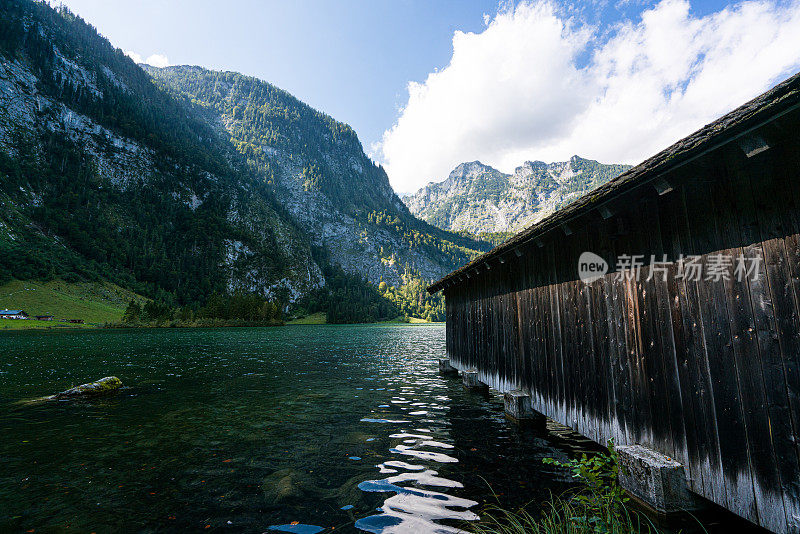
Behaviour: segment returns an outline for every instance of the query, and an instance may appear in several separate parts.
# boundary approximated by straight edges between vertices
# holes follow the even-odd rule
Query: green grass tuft
[[[639,533],[658,534],[658,529],[646,518],[637,512],[629,510],[625,505],[605,509],[605,503],[594,509],[606,517],[602,520],[587,511],[585,507],[571,498],[557,497],[546,503],[541,513],[533,515],[524,508],[516,510],[506,510],[496,506],[487,507],[481,515],[481,522],[467,527],[470,531],[479,534],[628,534]]]
[[[506,510],[499,506],[490,506],[485,510],[479,523],[468,527],[473,532],[480,534],[604,534],[657,533],[658,529],[647,518],[628,506],[629,499],[618,483],[619,467],[613,442],[609,441],[609,454],[584,455],[579,458],[563,462],[550,458],[544,458],[543,463],[568,469],[580,484],[578,489],[550,500],[539,514],[534,515],[523,507],[517,510]]]

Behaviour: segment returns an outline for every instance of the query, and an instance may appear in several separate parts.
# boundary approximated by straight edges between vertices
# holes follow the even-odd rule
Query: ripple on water
[[[359,489],[367,493],[388,493],[393,494],[385,499],[377,514],[359,519],[354,525],[363,531],[382,534],[423,532],[428,533],[455,533],[461,530],[441,522],[474,521],[479,519],[478,515],[469,509],[479,504],[475,501],[452,495],[441,490],[462,489],[464,484],[439,475],[434,466],[458,463],[458,459],[440,451],[454,448],[446,431],[419,427],[411,429],[402,429],[387,436],[395,442],[388,450],[390,454],[412,457],[419,463],[410,463],[397,459],[387,460],[377,465],[380,474],[394,475],[386,478],[367,480],[358,485]],[[427,402],[422,402],[415,391],[407,384],[415,382],[410,380],[401,388],[405,396],[396,396],[390,400],[395,409],[406,410],[402,405],[429,406]],[[406,416],[428,416],[428,411],[418,410],[405,413]],[[388,419],[364,418],[362,422],[384,422]],[[425,420],[419,419],[415,421],[403,421],[414,426]],[[430,390],[421,389],[420,395],[430,395]],[[445,401],[447,398],[438,398],[437,402]],[[377,408],[391,408],[384,404]]]
[[[411,421],[403,420],[397,420],[377,418],[362,418],[360,422],[381,423],[395,423],[397,424],[408,423]]]
[[[297,534],[317,534],[325,530],[325,528],[319,526],[296,523],[298,524],[294,524],[274,525],[269,527],[269,530],[273,531]]]
[[[357,529],[378,533],[455,533],[461,521],[476,521],[476,503],[492,498],[483,478],[510,497],[519,486],[564,489],[552,481],[566,475],[542,470],[540,462],[518,462],[550,447],[547,443],[519,439],[502,417],[502,402],[470,398],[456,382],[438,376],[436,359],[445,353],[444,328],[374,328],[354,326],[270,329],[107,331],[85,334],[26,334],[0,339],[0,350],[7,355],[0,384],[0,436],[15,436],[13,440],[0,439],[0,501],[13,513],[0,515],[0,532],[64,530],[119,532],[118,503],[126,503],[125,531],[201,531],[205,529],[312,534],[336,526],[336,531]],[[83,403],[63,403],[13,411],[6,406],[21,396],[42,396],[108,374],[118,374],[129,388],[112,399]],[[74,510],[93,510],[77,517]]]

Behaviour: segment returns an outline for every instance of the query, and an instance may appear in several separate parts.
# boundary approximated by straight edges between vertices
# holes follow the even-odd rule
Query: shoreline
[[[350,326],[412,327],[421,327],[442,325],[446,322],[422,322],[380,321],[368,323],[317,323],[309,324],[285,322],[280,324],[266,325],[249,324],[245,325],[134,325],[115,324],[109,325],[83,324],[79,325],[37,326],[14,328],[0,327],[0,336],[4,333],[27,332],[85,332],[109,330],[174,330],[197,329],[246,328],[304,327],[315,326],[335,327]]]

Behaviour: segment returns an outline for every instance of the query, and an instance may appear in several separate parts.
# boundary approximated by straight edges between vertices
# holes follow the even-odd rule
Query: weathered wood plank
[[[783,179],[776,175],[782,171],[774,168],[769,161],[748,172],[764,257],[764,284],[765,294],[759,293],[759,305],[754,307],[760,312],[759,341],[763,362],[762,366],[773,434],[773,439],[783,491],[788,523],[800,530],[800,477],[797,471],[797,450],[800,433],[796,414],[792,411],[793,401],[800,393],[800,379],[797,367],[800,350],[797,309],[793,293],[791,269],[784,236],[796,232],[780,206],[781,198],[786,196],[787,189],[793,197],[796,186],[784,175]],[[795,457],[790,456],[790,441],[794,445]]]
[[[553,413],[555,407],[553,402],[557,395],[553,381],[554,371],[552,359],[552,352],[547,344],[546,319],[549,313],[549,303],[546,299],[548,285],[546,267],[541,263],[542,253],[538,250],[528,252],[529,262],[537,267],[532,272],[530,284],[531,307],[530,336],[536,357],[531,363],[532,376],[535,376],[536,393],[533,397],[536,401],[538,411],[548,414]]]
[[[725,285],[729,296],[728,303],[736,360],[736,367],[739,371],[740,393],[747,432],[749,453],[756,503],[761,524],[774,531],[785,531],[787,527],[785,505],[782,497],[781,480],[778,470],[764,380],[763,365],[764,354],[760,345],[758,323],[766,320],[759,304],[765,299],[763,281],[766,276],[761,268],[752,276],[735,277]],[[753,208],[753,198],[748,178],[741,166],[734,161],[713,187],[721,227],[726,233],[723,237],[725,242],[743,244],[737,251],[743,261],[754,261],[763,256],[763,250],[758,242],[758,225]],[[767,345],[775,345],[770,339]],[[782,424],[775,420],[775,425]]]
[[[684,272],[678,284],[684,326],[683,330],[687,338],[688,353],[686,359],[692,390],[683,392],[694,395],[694,403],[699,409],[695,414],[697,418],[698,455],[695,461],[700,465],[704,484],[702,495],[717,503],[725,503],[725,493],[716,410],[714,402],[703,330],[703,323],[697,282],[691,280],[688,272]],[[687,199],[694,193],[686,187],[680,189],[680,202],[676,204],[676,214],[675,219],[678,241],[682,246],[684,255],[690,256],[698,250],[694,248],[687,210]]]
[[[616,270],[617,265],[616,258],[623,254],[629,254],[628,240],[618,234],[612,244],[613,260],[610,264],[611,272],[608,276],[611,289],[614,320],[616,330],[617,348],[616,353],[617,361],[616,372],[619,379],[619,385],[615,391],[618,401],[618,414],[621,413],[622,427],[625,439],[624,444],[637,444],[636,428],[638,424],[636,413],[633,393],[631,361],[631,351],[628,344],[632,335],[629,329],[627,311],[627,297],[625,285],[623,279],[624,273]],[[619,221],[615,219],[614,223],[618,225]]]
[[[610,365],[611,339],[609,331],[605,276],[591,283],[588,292],[590,302],[591,324],[593,335],[593,355],[596,363],[594,370],[597,389],[595,393],[600,403],[596,410],[599,428],[599,442],[605,445],[608,440],[615,439],[613,405],[614,401],[613,384]],[[590,225],[588,229],[588,240],[587,249],[604,258],[608,255],[607,247],[603,247],[603,237],[605,233],[602,222],[595,225]],[[592,245],[599,247],[594,252]]]
[[[653,449],[672,456],[675,450],[669,410],[670,404],[664,377],[664,350],[662,332],[667,324],[658,314],[657,279],[652,273],[652,263],[661,252],[658,239],[659,250],[653,248],[653,241],[659,230],[657,223],[657,204],[653,198],[646,198],[639,202],[638,232],[643,238],[637,252],[644,256],[643,261],[646,265],[643,269],[638,282],[641,308],[642,344],[644,369],[649,381],[652,416],[652,432],[650,445]]]
[[[574,232],[573,240],[573,253],[569,259],[572,263],[571,270],[571,276],[576,298],[577,334],[579,341],[579,353],[582,360],[579,367],[580,379],[580,397],[579,404],[584,435],[597,442],[602,443],[602,438],[599,433],[599,422],[596,416],[596,411],[600,408],[596,382],[596,353],[594,348],[593,338],[590,293],[589,287],[578,279],[578,258],[582,252],[588,249],[588,238],[587,229],[583,228]]]
[[[660,363],[660,371],[668,414],[669,434],[667,445],[671,447],[671,455],[686,465],[688,458],[686,440],[685,417],[683,411],[674,337],[672,327],[673,323],[672,318],[671,297],[669,293],[669,275],[675,276],[675,271],[665,267],[664,263],[669,260],[662,238],[660,208],[666,201],[664,196],[659,196],[645,205],[649,240],[649,248],[656,262],[661,262],[660,266],[651,265],[652,281],[654,287],[656,330],[660,344],[658,352]]]
[[[565,378],[567,367],[565,366],[564,339],[561,326],[561,294],[558,282],[557,267],[554,248],[548,248],[546,258],[548,263],[547,265],[551,283],[548,287],[550,307],[552,348],[558,363],[557,371],[559,376],[557,383],[558,389],[558,410],[552,415],[555,419],[565,425],[569,425],[569,394]]]
[[[701,457],[698,434],[702,434],[705,430],[700,424],[700,407],[696,404],[695,381],[690,364],[692,356],[692,340],[693,330],[685,319],[685,308],[682,304],[681,280],[677,278],[677,262],[683,250],[678,229],[680,215],[683,211],[683,189],[679,189],[659,200],[659,216],[662,244],[670,262],[668,270],[666,289],[670,315],[670,330],[672,335],[674,364],[679,392],[674,393],[680,400],[685,433],[685,457],[681,460],[686,467],[688,480],[691,488],[697,493],[704,494],[703,470],[697,459]],[[683,295],[685,300],[685,289]]]
[[[633,424],[633,432],[632,437],[635,443],[648,444],[652,442],[652,412],[650,404],[651,399],[649,381],[644,368],[644,352],[642,335],[640,301],[640,290],[635,269],[631,268],[626,271],[623,264],[623,269],[618,274],[622,278],[620,282],[624,290],[624,304],[627,360],[626,366],[629,373]],[[617,243],[618,258],[625,256],[632,257],[641,253],[640,236],[633,232],[624,236]],[[635,219],[631,218],[628,222],[630,226]]]
[[[703,277],[697,284],[699,292],[707,359],[717,417],[717,423],[726,495],[726,506],[751,519],[757,519],[752,484],[747,474],[748,468],[747,438],[739,396],[736,365],[729,320],[724,283],[720,280],[709,279],[717,255],[721,258],[729,257],[732,251],[724,249],[714,215],[714,199],[711,194],[712,179],[691,181],[688,190],[692,192],[689,210],[693,228],[697,229],[692,236],[696,250],[703,253]]]
[[[626,430],[625,413],[621,404],[620,389],[624,383],[622,379],[622,369],[620,361],[620,344],[624,342],[624,332],[620,334],[620,317],[618,292],[615,290],[619,287],[614,281],[614,274],[607,274],[598,281],[602,286],[603,305],[598,305],[598,321],[604,321],[604,330],[607,337],[606,348],[607,352],[605,365],[606,367],[608,407],[607,411],[609,419],[609,434],[616,444],[625,444],[629,443]],[[607,221],[598,229],[597,242],[599,254],[609,266],[614,266],[616,261],[609,236],[613,221]]]

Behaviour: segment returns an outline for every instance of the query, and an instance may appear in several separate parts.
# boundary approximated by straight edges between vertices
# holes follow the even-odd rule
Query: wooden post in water
[[[458,370],[452,366],[449,359],[445,358],[446,359],[439,359],[438,362],[439,370],[439,374],[443,376],[458,376]]]
[[[533,409],[530,396],[522,390],[517,389],[504,393],[504,410],[506,418],[519,425],[534,427],[541,429],[546,428],[546,417],[542,414]]]
[[[489,391],[488,385],[479,381],[477,370],[473,368],[463,372],[462,377],[463,384],[466,389],[472,392],[488,395]]]

